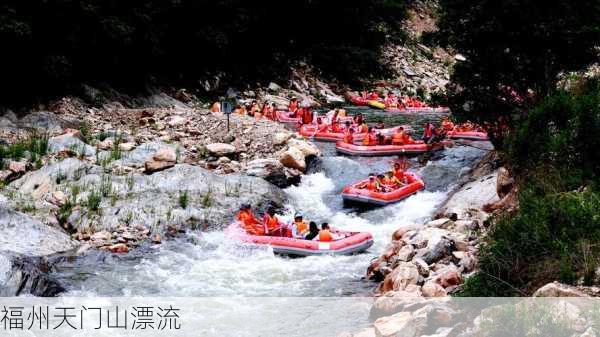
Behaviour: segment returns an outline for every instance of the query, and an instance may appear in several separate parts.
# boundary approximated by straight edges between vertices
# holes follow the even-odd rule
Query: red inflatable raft
[[[284,123],[296,124],[300,124],[302,118],[298,117],[290,117],[290,112],[288,111],[283,111],[279,110],[277,111],[276,112],[276,117],[277,121]],[[339,119],[340,123],[344,123],[347,121],[353,122],[351,121],[353,120],[351,116],[348,116],[344,117],[339,117]]]
[[[300,135],[322,141],[330,141],[334,142],[344,140],[344,133],[336,133],[329,131],[317,131],[316,125],[302,125],[298,132]],[[400,126],[392,128],[383,129],[376,130],[386,136],[390,136],[394,134]],[[366,135],[357,133],[353,135],[355,141],[362,141]],[[409,130],[411,126],[402,126],[405,130]]]
[[[373,243],[373,239],[371,233],[361,232],[353,232],[337,231],[333,233],[344,238],[329,242],[323,242],[285,237],[248,235],[236,221],[225,230],[225,234],[229,237],[244,243],[260,246],[271,246],[275,253],[280,254],[300,256],[323,255],[347,255],[362,252],[369,248]]]
[[[360,96],[352,96],[350,99],[350,101],[354,104],[358,106],[366,106],[369,100],[364,98]]]
[[[336,150],[340,153],[355,156],[387,156],[398,155],[419,154],[438,149],[443,147],[443,144],[426,144],[421,141],[417,141],[413,144],[405,145],[378,145],[368,146],[345,143],[340,141],[336,143]]]
[[[461,139],[474,140],[485,141],[489,139],[487,133],[483,132],[469,131],[450,131],[448,132],[447,133],[447,137],[451,139]]]
[[[400,201],[414,194],[423,189],[425,185],[423,181],[413,173],[407,172],[405,174],[408,184],[389,192],[384,192],[370,191],[366,189],[357,188],[361,185],[368,182],[368,179],[349,186],[345,187],[342,193],[342,197],[345,202],[362,203],[378,205],[383,206]]]

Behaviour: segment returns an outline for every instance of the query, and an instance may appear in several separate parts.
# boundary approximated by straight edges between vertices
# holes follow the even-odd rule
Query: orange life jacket
[[[319,241],[326,242],[328,242],[333,241],[333,237],[330,232],[329,230],[320,230],[319,233]]]
[[[304,124],[308,124],[312,123],[313,119],[313,115],[311,111],[308,109],[303,109],[301,117],[303,125]]]
[[[407,134],[405,133],[403,136],[403,144],[406,145],[414,143],[414,142],[411,137]]]
[[[297,230],[298,234],[302,234],[306,232],[307,231],[309,226],[303,221],[299,221],[301,222],[295,222],[295,223]]]
[[[346,131],[344,135],[344,142],[349,144],[353,144],[353,140],[354,140],[353,134],[348,131]]]
[[[270,216],[269,214],[265,214],[264,219],[264,224],[267,229],[269,232],[279,228],[279,222],[276,216]]]
[[[433,132],[432,127],[433,126],[429,125],[424,129],[424,137],[431,138],[433,136]]]
[[[392,137],[392,144],[395,145],[402,145],[404,142],[404,132],[396,132]]]
[[[360,125],[358,133],[367,134],[368,132],[368,126],[364,123]]]
[[[292,112],[296,112],[296,111],[298,108],[298,102],[296,101],[294,102],[290,102],[289,107],[288,105],[288,110]]]
[[[264,229],[254,216],[251,211],[241,210],[237,216],[237,220],[240,221],[243,227],[247,232],[248,234],[255,235],[264,235]]]
[[[405,177],[405,175],[403,171],[399,169],[393,171],[394,175],[398,180],[403,181]]]

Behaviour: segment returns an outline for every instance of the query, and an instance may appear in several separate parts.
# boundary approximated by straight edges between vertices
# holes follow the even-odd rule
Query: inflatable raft
[[[441,144],[434,145],[430,144],[426,144],[421,141],[417,141],[413,144],[405,145],[378,145],[368,146],[345,143],[340,141],[336,143],[336,150],[340,153],[353,156],[385,156],[400,155],[421,154],[444,146]]]
[[[483,132],[469,131],[450,131],[448,132],[447,133],[447,137],[451,139],[462,139],[473,140],[484,141],[489,140],[487,133]]]
[[[383,206],[400,201],[414,194],[423,189],[425,185],[421,178],[415,175],[414,173],[406,172],[407,184],[399,188],[389,192],[383,192],[371,191],[357,187],[369,181],[367,179],[349,186],[345,187],[342,193],[343,200],[347,203],[359,203]]]
[[[258,246],[270,246],[275,253],[279,254],[299,256],[326,255],[348,255],[362,252],[371,247],[373,243],[373,239],[371,234],[366,232],[355,232],[337,231],[333,233],[344,238],[329,242],[323,242],[291,238],[289,237],[264,236],[250,235],[243,230],[239,223],[235,222],[225,229],[225,234],[229,237],[240,242]]]
[[[368,102],[367,100],[367,105],[373,108],[380,109],[385,109],[386,107],[385,103],[382,102],[377,100],[369,100]]]
[[[355,105],[359,106],[363,106],[367,105],[368,100],[359,96],[352,96],[350,99],[351,102]]]
[[[316,125],[302,125],[299,130],[298,133],[304,137],[313,138],[320,141],[326,141],[335,142],[340,141],[344,139],[344,133],[336,133],[329,131],[317,131]],[[386,136],[390,136],[394,134],[400,126],[397,127],[384,129],[376,130]],[[364,133],[360,134],[355,132],[354,137],[354,141],[362,141],[366,135]],[[405,130],[409,130],[411,126],[402,126]]]

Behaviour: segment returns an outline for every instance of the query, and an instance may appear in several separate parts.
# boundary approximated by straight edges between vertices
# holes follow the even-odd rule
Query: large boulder
[[[280,155],[279,160],[282,165],[286,167],[296,169],[305,172],[307,167],[307,165],[304,154],[299,148],[291,147]]]
[[[412,312],[401,312],[391,316],[379,318],[373,324],[375,331],[377,337],[413,337],[418,336],[421,331],[427,326],[426,318],[413,316]]]
[[[96,148],[84,143],[81,139],[72,134],[67,133],[59,136],[53,137],[48,140],[48,148],[49,152],[53,153],[64,152],[64,151],[71,152],[81,155],[88,156],[94,156],[96,153]]]
[[[420,278],[419,272],[417,268],[414,264],[406,262],[400,262],[398,266],[388,275],[387,275],[382,284],[382,292],[386,292],[392,290],[396,291],[401,290],[405,290],[408,286],[417,284]]]
[[[48,226],[28,215],[10,209],[0,204],[0,251],[29,256],[43,256],[70,250],[78,246],[75,242],[71,240],[69,236],[60,230]]]
[[[270,205],[282,207],[286,198],[282,190],[260,178],[234,174],[220,176],[200,167],[186,164],[179,164],[168,169],[156,172],[151,175],[133,173],[126,176],[110,176],[114,197],[102,199],[100,206],[103,210],[99,215],[85,211],[75,214],[72,221],[78,223],[80,228],[94,227],[98,230],[116,228],[126,222],[155,228],[159,231],[172,224],[181,228],[213,228],[222,229],[230,224],[242,203],[250,203],[258,214]],[[81,185],[97,186],[101,179],[101,172],[91,172],[81,178]],[[185,190],[187,197],[187,207],[182,207],[181,196]],[[87,192],[83,192],[80,198],[85,198]]]
[[[271,183],[279,187],[288,187],[292,183],[294,179],[290,179],[286,173],[286,170],[282,164],[278,161],[274,159],[257,159],[247,163],[243,171],[248,175],[262,178]]]

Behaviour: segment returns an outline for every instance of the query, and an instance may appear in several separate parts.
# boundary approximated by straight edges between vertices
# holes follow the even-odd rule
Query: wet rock
[[[65,291],[58,281],[48,274],[50,267],[46,258],[39,257],[0,255],[0,296],[4,297],[21,296],[26,294],[41,297],[53,297]]]
[[[426,249],[426,253],[420,257],[428,264],[434,263],[447,256],[454,250],[454,242],[447,238],[448,237],[443,236],[438,234],[439,235],[430,236],[428,242]]]
[[[307,166],[304,155],[301,150],[295,148],[291,148],[284,152],[280,155],[279,160],[282,165],[286,167],[297,169],[303,172],[306,171]]]
[[[279,187],[287,187],[294,183],[297,180],[287,176],[284,166],[280,162],[274,159],[259,159],[248,162],[244,170],[247,175],[252,176],[259,177]]]
[[[164,147],[157,151],[152,157],[147,159],[145,163],[145,171],[148,173],[152,173],[164,170],[171,167],[175,166],[176,162],[176,153],[172,148],[168,148]]]

